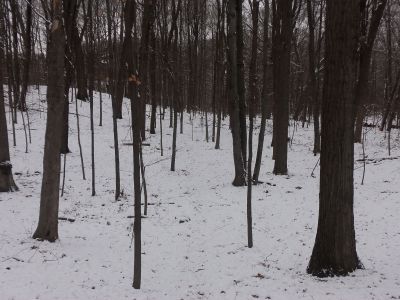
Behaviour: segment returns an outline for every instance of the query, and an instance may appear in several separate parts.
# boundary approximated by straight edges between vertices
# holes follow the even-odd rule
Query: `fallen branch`
[[[376,158],[368,158],[358,159],[355,161],[360,162],[370,162],[374,163],[379,162],[386,160],[396,160],[400,158],[400,156],[396,156],[398,157],[392,157]]]
[[[58,217],[59,220],[68,221],[72,223],[75,222],[75,219],[71,218],[63,217]]]

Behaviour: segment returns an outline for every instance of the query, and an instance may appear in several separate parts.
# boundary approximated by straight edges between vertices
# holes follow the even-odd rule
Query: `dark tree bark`
[[[134,25],[136,22],[136,0],[127,0],[124,6],[124,23],[125,35],[121,58],[121,66],[127,65],[127,77],[123,82],[123,86],[127,81],[128,85],[128,95],[131,101],[131,121],[133,137],[133,149],[134,193],[134,276],[132,286],[136,289],[140,289],[141,283],[141,194],[140,171],[141,134],[142,106],[142,99],[139,94],[139,89],[141,82],[138,77],[136,68],[137,64],[136,54],[137,50],[136,38],[132,40],[132,30],[135,37],[136,37],[136,27]],[[145,6],[150,4],[146,2],[153,0],[146,0]],[[121,69],[118,74],[121,75]],[[117,81],[117,90],[119,83]]]
[[[238,78],[237,47],[238,43],[237,26],[238,19],[237,18],[237,4],[236,0],[228,0],[227,7],[227,52],[228,84],[228,90],[231,109],[230,121],[233,143],[233,153],[235,173],[235,177],[233,181],[233,186],[244,186],[246,183],[241,138],[240,115],[240,109],[238,87]]]
[[[5,47],[5,39],[6,35],[4,23],[4,14],[3,5],[0,5],[0,192],[11,192],[19,190],[14,181],[12,173],[12,165],[10,161],[9,145],[8,138],[7,122],[6,118],[5,103],[4,99],[3,78],[3,71]]]
[[[289,117],[290,80],[290,56],[294,17],[294,12],[296,8],[292,7],[293,3],[298,4],[296,0],[273,0],[272,4],[273,18],[273,31],[272,35],[273,43],[272,53],[273,61],[273,90],[274,94],[273,151],[273,158],[275,161],[273,173],[277,175],[283,175],[287,174],[288,133]]]
[[[269,57],[268,53],[269,43],[268,39],[269,39],[268,29],[269,23],[269,0],[265,0],[264,15],[264,31],[263,35],[264,39],[263,44],[263,85],[262,89],[261,118],[261,123],[259,135],[258,140],[258,145],[256,159],[254,169],[253,180],[256,185],[258,182],[261,165],[266,125],[266,120],[268,116],[268,92],[267,88],[268,82],[268,67]]]
[[[140,289],[141,285],[141,204],[140,162],[141,142],[141,121],[144,116],[140,116],[143,112],[142,107],[143,98],[138,95],[141,82],[135,75],[135,64],[137,64],[133,54],[136,53],[136,44],[132,45],[132,42],[128,52],[131,54],[127,57],[128,63],[128,73],[129,77],[128,82],[128,93],[131,100],[132,131],[133,133],[133,159],[134,181],[134,245],[134,276],[132,286],[136,289]],[[136,23],[136,0],[130,0],[126,2],[125,11],[125,24],[132,24]],[[130,35],[131,31],[126,28],[126,35]],[[145,5],[148,5],[148,0],[146,1]],[[145,24],[144,19],[142,24]]]
[[[394,85],[391,91],[386,93],[390,94],[387,98],[385,107],[383,112],[382,119],[380,127],[380,131],[383,131],[385,127],[389,130],[390,128],[391,123],[390,123],[393,119],[391,116],[396,113],[396,107],[398,104],[399,100],[398,89],[400,78],[400,69],[397,73]],[[389,123],[388,119],[391,120]],[[397,91],[397,96],[396,94]]]
[[[151,111],[150,130],[150,134],[155,134],[156,123],[157,103],[157,82],[156,78],[157,66],[157,57],[156,53],[157,49],[157,44],[155,30],[154,28],[151,33],[151,48],[150,50],[151,56],[149,68],[150,78],[150,90],[152,110]]]
[[[368,85],[372,52],[374,43],[385,8],[387,0],[372,0],[371,15],[369,20],[369,9],[367,6],[367,0],[360,0],[362,5],[361,6],[362,11],[361,22],[361,32],[362,38],[360,42],[360,47],[358,79],[356,87],[355,98],[355,111],[356,115],[355,128],[355,137],[354,142],[361,143],[362,139],[362,129],[364,120],[366,113],[365,102],[369,93],[369,83]]]
[[[236,30],[237,38],[236,40],[237,44],[237,85],[239,101],[239,110],[240,132],[242,154],[243,163],[245,164],[247,159],[247,136],[246,113],[245,86],[244,61],[244,44],[243,21],[243,0],[236,0],[236,8],[237,20],[236,24],[237,28]]]
[[[44,154],[43,163],[43,174],[40,205],[40,210],[38,226],[32,238],[36,238],[50,241],[52,242],[58,239],[58,221],[59,199],[60,171],[60,154],[62,123],[62,116],[64,96],[64,83],[65,85],[64,72],[65,38],[62,14],[62,0],[52,0],[53,15],[50,30],[50,34],[48,48],[48,71],[47,108],[47,117]]]
[[[252,220],[252,160],[253,152],[252,148],[253,138],[253,132],[254,110],[255,105],[258,101],[258,91],[257,86],[258,82],[257,75],[257,62],[258,40],[259,7],[259,0],[248,1],[251,7],[252,25],[252,34],[251,53],[251,57],[249,69],[249,85],[248,83],[249,97],[248,103],[249,109],[249,126],[248,153],[247,176],[248,181],[247,200],[247,217],[248,239],[248,247],[253,248]]]
[[[111,96],[112,106],[113,131],[114,151],[115,175],[115,200],[118,200],[121,193],[120,190],[120,166],[119,151],[118,128],[117,118],[116,97],[116,92],[115,90],[116,86],[116,82],[114,79],[116,75],[116,68],[115,66],[117,61],[116,48],[115,46],[116,42],[112,37],[113,30],[112,23],[112,10],[110,0],[106,0],[107,29],[107,46],[109,62],[108,69],[108,73],[109,81],[108,83]]]
[[[88,49],[89,47],[88,54],[88,81],[89,93],[90,115],[90,120],[91,142],[91,167],[92,179],[91,183],[92,187],[92,196],[96,196],[95,173],[95,151],[94,128],[94,106],[93,108],[94,102],[93,96],[94,90],[94,79],[95,73],[94,75],[95,58],[94,39],[93,16],[93,0],[88,0],[88,21],[89,25],[88,34]]]
[[[319,214],[317,234],[313,251],[307,271],[308,273],[318,276],[346,275],[361,266],[357,256],[354,223],[353,202],[354,134],[354,91],[356,82],[357,56],[357,50],[359,34],[359,0],[328,0],[326,16],[325,69],[322,106],[320,176]]]
[[[126,75],[127,69],[126,64],[129,58],[132,53],[128,53],[132,43],[132,35],[127,33],[131,32],[134,24],[133,18],[124,16],[124,24],[125,34],[122,43],[120,59],[118,69],[116,76],[115,89],[115,110],[114,114],[117,119],[122,119],[122,105],[124,94],[126,81],[124,80]],[[132,0],[126,2],[124,10],[125,13],[130,11],[133,4],[130,2],[134,1]],[[133,75],[137,76],[136,71]]]
[[[315,62],[316,55],[315,48],[315,30],[314,11],[314,7],[311,0],[307,0],[307,10],[309,34],[309,42],[308,46],[309,60],[309,77],[308,79],[309,83],[308,87],[309,97],[311,101],[313,109],[314,133],[314,147],[313,152],[315,156],[320,152],[320,130],[319,121],[320,107],[318,99],[317,79],[315,72],[316,71]]]
[[[216,64],[215,68],[216,76],[215,80],[216,88],[215,86],[217,118],[216,125],[216,130],[215,149],[220,149],[221,127],[222,111],[222,107],[224,103],[226,87],[225,82],[225,73],[226,67],[224,63],[225,54],[225,20],[226,0],[221,1],[217,0],[218,19],[217,21],[216,44]]]
[[[12,23],[12,37],[13,67],[14,79],[13,84],[14,104],[21,110],[20,95],[20,86],[21,82],[20,75],[20,66],[18,54],[19,53],[18,48],[19,48],[18,35],[18,26],[17,22],[19,11],[19,6],[17,1],[13,0],[9,0],[11,9]],[[17,115],[15,110],[14,121],[17,122]]]
[[[78,12],[80,3],[76,0],[69,1],[63,1],[63,12],[66,37],[66,50],[65,63],[66,73],[65,94],[65,98],[63,114],[63,128],[61,150],[62,155],[70,152],[68,145],[69,139],[68,132],[69,134],[69,93],[71,85],[76,79],[77,87],[77,93],[76,98],[85,102],[88,98],[87,87],[87,83],[84,53],[82,48],[81,35],[83,36],[86,26],[82,30],[81,34],[79,34],[77,23]]]
[[[173,96],[171,100],[173,108],[173,127],[172,148],[171,163],[170,170],[175,172],[176,152],[177,152],[176,147],[177,134],[178,118],[178,114],[180,103],[180,99],[178,82],[179,74],[179,64],[178,41],[178,37],[179,33],[178,30],[178,26],[174,26],[174,30],[172,50],[173,68],[172,72],[171,77],[173,92]],[[181,1],[178,2],[178,6],[176,8],[173,0],[173,10],[179,12],[181,8]]]
[[[31,61],[32,43],[32,36],[31,32],[32,24],[32,10],[33,0],[27,0],[26,17],[26,24],[25,29],[26,29],[24,38],[25,50],[23,62],[23,66],[22,83],[21,89],[20,106],[22,110],[26,111],[26,97],[29,80],[29,73]]]
[[[5,34],[3,37],[3,49],[6,53],[6,60],[8,79],[7,78],[8,94],[9,105],[11,112],[11,120],[13,136],[13,146],[16,147],[16,137],[15,128],[16,118],[15,120],[16,112],[16,108],[15,103],[13,97],[13,82],[14,74],[12,64],[13,60],[11,50],[11,38],[10,27],[8,18],[4,19],[4,17],[1,21],[6,23],[8,30],[4,30]]]
[[[146,101],[149,97],[148,81],[148,76],[149,54],[149,50],[151,34],[154,23],[155,15],[155,4],[154,0],[145,0],[144,3],[144,8],[142,22],[141,26],[142,32],[140,44],[139,57],[139,77],[141,84],[139,85],[139,89],[141,101],[141,107],[142,113],[140,114],[141,120],[141,136],[142,140],[146,139],[145,133],[146,123]]]
[[[12,87],[14,107],[14,122],[16,123],[18,122],[17,115],[17,107],[20,108],[20,86],[21,82],[20,73],[20,64],[18,54],[19,41],[18,38],[18,33],[17,14],[19,14],[19,7],[17,1],[9,0],[10,4],[11,12],[11,24],[9,18],[6,18],[8,27],[10,32],[9,33],[10,54],[12,55]]]

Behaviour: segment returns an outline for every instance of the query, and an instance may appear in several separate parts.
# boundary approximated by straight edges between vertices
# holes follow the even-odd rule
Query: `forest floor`
[[[260,178],[263,183],[253,187],[254,248],[247,248],[246,205],[246,188],[232,187],[233,165],[231,136],[226,118],[221,133],[221,150],[215,150],[212,142],[205,142],[205,124],[200,115],[195,116],[192,129],[189,115],[185,114],[183,134],[178,134],[176,172],[170,172],[172,130],[169,126],[169,113],[168,109],[163,124],[164,157],[160,157],[160,142],[159,127],[155,136],[147,133],[149,146],[144,147],[144,158],[149,199],[148,216],[142,219],[142,290],[135,290],[131,287],[133,274],[133,247],[132,240],[133,206],[132,147],[126,144],[131,142],[129,106],[124,103],[123,110],[124,119],[119,121],[122,197],[120,201],[114,201],[114,154],[110,98],[103,94],[103,127],[99,126],[99,94],[95,94],[95,125],[96,196],[91,196],[89,103],[78,103],[86,175],[87,179],[83,181],[77,139],[75,102],[70,105],[70,152],[67,156],[64,195],[60,200],[60,217],[71,218],[74,222],[60,220],[59,229],[60,239],[54,243],[36,241],[31,238],[38,222],[45,126],[45,90],[31,90],[30,115],[32,138],[28,153],[25,153],[25,142],[20,113],[16,129],[17,147],[11,147],[14,178],[20,189],[18,193],[0,194],[0,299],[266,299],[400,299],[400,158],[400,142],[397,130],[392,133],[392,159],[379,160],[388,157],[385,135],[374,128],[366,134],[366,154],[369,159],[376,159],[367,162],[364,182],[362,186],[363,163],[355,163],[355,222],[358,254],[365,268],[345,277],[319,279],[306,274],[306,268],[313,248],[318,218],[318,168],[311,174],[319,159],[312,154],[313,127],[290,127],[291,143],[288,156],[289,176],[275,176],[271,173],[273,166],[270,147],[272,124],[268,122],[266,139]],[[362,159],[362,147],[357,144],[354,158]],[[255,133],[254,148],[257,144],[258,128]],[[12,145],[11,126],[9,122],[10,141]]]

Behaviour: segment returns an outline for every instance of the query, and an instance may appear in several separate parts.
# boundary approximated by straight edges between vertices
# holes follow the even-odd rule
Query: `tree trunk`
[[[253,180],[256,185],[259,179],[259,175],[261,166],[262,156],[264,143],[264,139],[266,126],[266,121],[268,113],[268,97],[267,93],[268,77],[268,63],[269,59],[268,52],[269,44],[268,40],[269,36],[268,32],[269,18],[269,0],[265,0],[264,15],[264,31],[263,54],[263,88],[262,86],[261,121],[260,132],[259,132],[257,153],[256,158],[254,169]]]
[[[19,190],[14,181],[12,173],[12,166],[10,160],[9,146],[7,125],[5,105],[4,97],[3,80],[3,72],[4,58],[5,36],[4,15],[3,7],[4,6],[0,5],[0,192],[11,192]]]
[[[313,109],[314,133],[314,147],[313,152],[315,156],[318,153],[320,153],[320,140],[319,111],[320,113],[318,97],[317,83],[315,71],[316,71],[315,62],[316,53],[315,52],[315,31],[314,12],[314,8],[311,0],[307,0],[307,12],[308,18],[309,38],[309,42],[308,46],[309,52],[309,89],[308,89]]]
[[[361,34],[366,37],[364,40],[360,41],[360,49],[358,78],[355,95],[355,112],[356,116],[355,127],[355,135],[354,142],[361,143],[362,139],[362,130],[364,119],[366,115],[366,110],[365,103],[369,93],[369,77],[372,52],[374,43],[387,1],[388,0],[377,1],[379,0],[374,0],[370,19],[368,9],[366,6],[366,1],[363,0],[362,12],[361,27]]]
[[[247,178],[248,182],[247,199],[247,218],[248,240],[248,247],[251,248],[253,247],[252,218],[252,159],[253,153],[252,149],[253,133],[254,109],[255,103],[257,103],[258,98],[257,81],[257,68],[258,34],[259,6],[259,0],[253,0],[251,9],[252,23],[252,38],[251,57],[249,69],[249,82],[248,86],[249,94],[249,99],[248,103],[249,107],[249,128],[248,151]]]
[[[25,56],[23,62],[23,69],[21,93],[21,108],[26,111],[26,97],[29,80],[29,73],[31,60],[32,44],[31,40],[32,16],[32,10],[33,0],[27,0],[26,17],[26,30],[24,39],[25,45]]]
[[[235,172],[235,177],[233,181],[233,186],[244,186],[246,183],[242,148],[241,137],[239,96],[238,91],[238,79],[237,46],[238,42],[237,29],[237,13],[236,0],[228,0],[227,9],[227,27],[228,25],[227,41],[228,45],[227,50],[228,82],[228,88],[231,111],[230,121],[233,143],[233,152]]]
[[[153,30],[152,29],[151,36],[151,47],[150,51],[151,55],[149,73],[150,71],[150,84],[151,84],[150,88],[151,102],[152,108],[151,112],[150,129],[150,134],[155,134],[156,123],[157,103],[157,96],[156,98],[157,93],[156,91],[157,87],[156,72],[158,71],[157,68],[156,46],[157,46],[155,31]]]
[[[88,41],[89,46],[88,61],[88,84],[89,90],[90,112],[90,121],[91,143],[91,155],[92,191],[91,195],[94,196],[96,195],[96,187],[95,182],[96,178],[95,173],[95,150],[94,127],[94,106],[93,108],[94,102],[94,80],[95,72],[94,68],[95,62],[94,35],[93,18],[93,0],[89,0],[88,5],[88,20],[89,24]]]
[[[247,137],[246,114],[245,87],[244,62],[244,45],[243,22],[243,8],[242,4],[243,0],[236,0],[236,14],[237,18],[236,25],[236,30],[237,39],[236,37],[237,49],[237,85],[239,101],[239,111],[240,133],[240,137],[243,163],[246,164],[247,154]]]
[[[356,80],[355,76],[357,65],[356,51],[358,43],[359,31],[359,0],[327,0],[325,72],[323,90],[321,140],[319,214],[317,234],[313,251],[307,271],[308,273],[319,276],[346,275],[361,266],[357,256],[354,225],[353,200],[354,137],[354,91]]]
[[[58,239],[58,221],[59,199],[60,169],[60,154],[62,123],[62,117],[64,98],[64,83],[65,85],[64,72],[65,39],[62,16],[62,5],[61,0],[52,0],[53,13],[48,48],[48,71],[47,108],[47,117],[44,154],[43,163],[43,175],[41,192],[39,222],[34,234],[33,238],[43,239],[52,242]]]
[[[20,66],[18,54],[19,53],[18,48],[19,48],[18,44],[18,31],[17,18],[17,14],[19,14],[19,9],[18,2],[14,0],[9,0],[11,9],[12,21],[12,30],[13,62],[14,80],[13,85],[14,99],[14,103],[21,111],[22,107],[20,101]],[[17,115],[15,111],[14,121],[17,122]]]
[[[149,94],[148,89],[148,78],[147,74],[149,62],[149,49],[151,34],[155,16],[155,4],[154,0],[145,0],[144,3],[144,7],[141,27],[142,32],[140,44],[139,57],[139,78],[141,82],[139,89],[141,101],[141,105],[142,113],[140,114],[141,120],[141,135],[142,141],[146,139],[145,133],[146,123],[146,103]]]
[[[226,78],[225,73],[226,67],[224,63],[225,54],[224,44],[225,46],[225,12],[226,0],[221,1],[217,0],[218,18],[216,37],[216,52],[215,81],[216,107],[217,113],[215,147],[215,149],[220,149],[221,125],[222,106],[224,103],[226,87],[225,84],[226,84],[225,79]]]
[[[173,48],[172,47],[173,58],[172,56],[173,62],[173,68],[171,76],[173,95],[171,98],[173,109],[173,126],[172,149],[171,166],[170,170],[175,172],[176,151],[177,153],[176,146],[177,135],[178,117],[178,112],[180,104],[179,101],[180,99],[178,82],[179,74],[179,65],[178,42],[178,28],[177,25],[174,29]],[[179,11],[180,8],[173,8]]]
[[[283,0],[281,1],[274,1],[273,6],[273,53],[273,90],[274,94],[273,133],[273,158],[275,162],[273,173],[277,175],[283,175],[287,174],[288,130],[289,121],[290,75],[290,56],[292,36],[293,11],[292,10],[292,0]]]

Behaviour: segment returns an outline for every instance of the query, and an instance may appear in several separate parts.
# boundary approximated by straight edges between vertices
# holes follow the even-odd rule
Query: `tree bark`
[[[12,173],[12,165],[10,161],[9,145],[5,105],[4,97],[3,80],[3,71],[4,59],[5,37],[6,35],[4,23],[4,12],[3,7],[4,6],[0,5],[0,192],[11,192],[19,190],[14,181]],[[10,107],[11,110],[11,104]]]
[[[272,3],[273,9],[273,47],[272,51],[273,61],[273,90],[274,94],[273,133],[273,158],[275,161],[273,173],[277,175],[283,175],[287,174],[288,131],[289,119],[290,77],[290,56],[293,27],[293,21],[292,0],[286,0],[278,1],[274,0]]]
[[[237,28],[236,30],[237,38],[236,40],[237,44],[237,85],[239,101],[239,111],[240,133],[240,137],[243,163],[245,164],[247,159],[247,136],[246,113],[245,86],[244,61],[244,44],[243,21],[243,6],[242,4],[243,0],[236,0],[236,10],[237,20],[236,24]]]
[[[263,35],[264,39],[263,44],[263,85],[262,89],[261,118],[261,123],[259,135],[258,140],[258,145],[255,164],[254,169],[253,180],[256,185],[258,182],[261,165],[266,125],[266,121],[268,114],[268,92],[267,88],[268,82],[268,65],[269,57],[268,53],[269,43],[268,39],[269,37],[268,31],[269,19],[269,0],[265,0],[264,15],[264,31]]]
[[[249,81],[248,85],[249,95],[248,101],[249,111],[249,127],[248,150],[247,177],[248,184],[247,197],[247,219],[248,241],[248,247],[251,248],[253,247],[252,218],[252,162],[253,152],[252,148],[253,138],[254,109],[255,105],[258,101],[258,92],[257,85],[258,81],[257,76],[257,62],[258,40],[259,7],[259,0],[253,0],[251,3],[252,29],[251,57],[250,61],[249,72]]]
[[[315,156],[320,152],[321,148],[320,141],[320,133],[319,118],[320,110],[318,98],[317,80],[315,72],[316,71],[315,62],[316,53],[315,50],[315,29],[314,12],[314,8],[311,0],[307,0],[307,8],[309,35],[309,42],[308,46],[309,58],[309,94],[311,101],[313,110],[314,132],[314,147],[313,152]]]
[[[44,154],[43,163],[43,175],[41,192],[39,222],[33,237],[53,242],[58,239],[58,221],[59,199],[60,171],[60,154],[62,123],[62,116],[64,97],[64,86],[65,82],[64,75],[65,36],[62,15],[62,5],[61,0],[52,0],[53,16],[50,31],[50,35],[48,47],[48,66],[47,117]]]
[[[354,155],[354,90],[356,82],[357,56],[357,50],[359,34],[359,0],[327,0],[327,6],[326,21],[325,70],[322,107],[320,173],[319,216],[317,233],[314,247],[307,271],[310,274],[318,276],[346,275],[361,266],[357,256],[354,224],[353,201],[354,196],[353,181]]]
[[[238,78],[237,47],[238,43],[237,41],[238,37],[237,32],[237,0],[228,0],[227,9],[227,24],[228,28],[227,39],[227,47],[228,85],[228,90],[231,109],[230,121],[233,144],[233,153],[235,173],[235,177],[233,181],[233,186],[244,186],[246,183],[241,138],[240,115],[240,109],[238,87]]]
[[[20,76],[20,66],[18,54],[19,53],[18,48],[18,31],[17,18],[17,14],[19,14],[19,6],[17,1],[13,0],[9,0],[11,9],[12,21],[12,36],[13,66],[14,78],[13,87],[14,99],[14,103],[21,111],[22,107],[20,101],[20,85],[21,81]],[[17,115],[15,110],[14,122],[17,122]]]
[[[364,120],[366,113],[365,103],[369,93],[369,77],[372,53],[374,43],[385,8],[387,0],[373,0],[371,11],[372,9],[370,20],[368,9],[366,6],[366,0],[360,0],[364,4],[362,7],[361,33],[365,38],[360,41],[360,47],[358,79],[356,87],[355,98],[355,135],[354,142],[361,143],[362,139],[362,129]]]
[[[29,80],[29,73],[31,60],[32,44],[31,30],[32,26],[32,10],[33,0],[27,0],[26,17],[26,30],[24,39],[25,47],[25,56],[23,62],[23,69],[22,80],[21,93],[20,104],[21,107],[25,112],[26,108],[26,97]]]
[[[154,29],[151,32],[151,47],[150,51],[151,55],[149,73],[150,71],[150,90],[152,110],[151,111],[150,130],[150,134],[155,134],[156,123],[157,103],[157,82],[156,78],[157,66],[157,55],[156,57],[157,46],[156,35]]]

